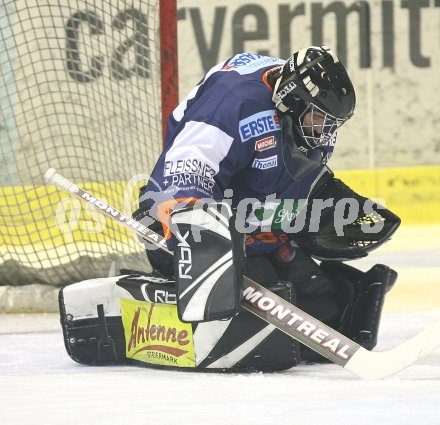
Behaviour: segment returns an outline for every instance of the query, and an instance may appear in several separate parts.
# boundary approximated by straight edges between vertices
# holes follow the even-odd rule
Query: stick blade
[[[364,379],[380,379],[394,374],[413,364],[419,359],[440,346],[440,321],[435,323],[411,339],[393,349],[382,352],[371,352],[361,347],[343,368]]]

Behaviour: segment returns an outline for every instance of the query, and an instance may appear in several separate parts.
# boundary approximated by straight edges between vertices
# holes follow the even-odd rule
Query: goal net
[[[176,36],[172,34],[173,24],[173,1],[164,0],[4,0],[0,9],[0,310],[46,310],[54,305],[57,287],[79,280],[108,275],[124,268],[147,270],[146,256],[136,237],[128,231],[105,219],[92,209],[43,182],[43,175],[48,168],[53,167],[100,198],[129,215],[135,208],[139,186],[146,180],[162,148],[162,120],[164,104],[170,106],[177,97],[176,86],[162,88],[160,84],[173,79],[161,77],[161,48],[171,48]],[[161,17],[166,20],[168,38],[160,40]],[[167,93],[168,98],[162,100],[161,93]]]

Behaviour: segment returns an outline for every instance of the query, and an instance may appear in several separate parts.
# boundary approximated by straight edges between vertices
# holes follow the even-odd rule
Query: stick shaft
[[[139,236],[148,242],[171,254],[167,247],[165,238],[143,225],[143,224],[124,214],[101,199],[97,198],[68,179],[58,173],[52,167],[45,173],[44,178],[46,182],[57,186],[61,189],[90,204],[96,208],[100,213],[108,217],[134,232]]]

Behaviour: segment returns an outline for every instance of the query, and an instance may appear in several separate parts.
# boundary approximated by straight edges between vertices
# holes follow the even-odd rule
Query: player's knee
[[[306,254],[298,247],[291,245],[292,254],[291,259],[288,263],[284,263],[277,258],[276,253],[272,258],[272,262],[279,273],[281,279],[291,282],[296,295],[298,307],[325,323],[331,326],[335,324],[337,318],[340,313],[340,306],[338,300],[338,288],[333,281],[319,266],[313,259]]]
[[[274,267],[272,265],[267,255],[258,255],[254,256],[250,256],[245,258],[244,265],[244,274],[249,278],[253,280],[266,287],[271,284],[280,281],[280,278]]]
[[[305,297],[297,294],[297,306],[302,310],[310,314],[322,322],[332,327],[335,327],[342,312],[342,309],[337,300],[336,295],[326,294],[327,295],[312,297]]]

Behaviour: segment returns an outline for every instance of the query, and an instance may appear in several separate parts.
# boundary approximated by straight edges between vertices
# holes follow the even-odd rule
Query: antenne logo
[[[156,304],[136,300],[120,299],[122,318],[126,343],[126,357],[147,363],[179,367],[195,367],[195,357],[191,324],[182,322],[178,319],[176,306],[168,304]]]

